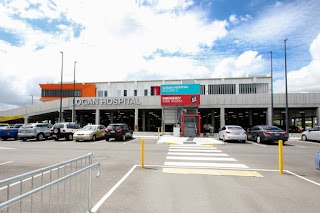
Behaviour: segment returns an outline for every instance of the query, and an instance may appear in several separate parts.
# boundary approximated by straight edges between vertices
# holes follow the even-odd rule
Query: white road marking
[[[208,153],[212,152],[210,153],[219,152],[223,152],[220,150],[202,150],[204,149],[200,150],[196,150],[182,149],[171,149],[170,147],[169,152],[173,152],[171,151],[176,152],[210,152]]]
[[[213,156],[211,157],[216,156],[221,156],[219,157],[225,156],[229,156],[229,155],[222,153],[185,153],[173,152],[169,152],[168,155],[177,155],[192,156]]]
[[[187,167],[197,167],[214,168],[248,168],[250,168],[243,164],[238,164],[220,163],[207,163],[189,162],[165,162],[164,166],[170,166]]]
[[[97,212],[102,204],[108,199],[115,190],[119,187],[134,170],[137,166],[138,165],[134,165],[121,180],[117,181],[119,182],[113,186],[100,200],[91,210],[91,212]]]
[[[169,160],[189,160],[206,161],[238,161],[233,158],[227,158],[211,157],[187,157],[181,156],[183,157],[179,156],[167,156],[166,159]]]
[[[293,145],[301,148],[306,148],[306,147],[298,145]]]
[[[208,147],[204,146],[197,146],[193,147],[189,146],[179,146],[181,147],[177,146],[170,146],[170,149],[190,149],[197,150],[201,150],[206,149],[204,150],[210,149],[210,150],[214,149],[218,149],[216,147],[212,147],[206,146]]]
[[[0,165],[4,165],[7,164],[15,162],[13,161],[7,161],[9,162],[0,163]]]
[[[257,146],[265,147],[269,147],[268,146],[257,143],[250,143]]]
[[[293,172],[287,170],[283,171],[286,172],[295,176],[302,179],[314,184],[318,186],[320,186],[320,183],[316,182],[301,176]]]
[[[16,149],[17,148],[4,147],[0,147],[0,149],[4,149],[8,150],[12,149]]]

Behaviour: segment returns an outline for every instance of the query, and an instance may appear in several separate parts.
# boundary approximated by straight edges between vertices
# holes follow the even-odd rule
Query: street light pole
[[[274,109],[273,100],[273,74],[272,59],[272,51],[270,51],[270,63],[271,79],[271,125],[273,125],[273,107]]]
[[[60,52],[62,55],[62,59],[61,72],[61,76],[60,91],[60,103],[59,118],[59,122],[62,122],[63,121],[62,106],[62,92],[63,76],[63,53],[61,50]]]
[[[288,107],[288,99],[287,78],[287,69],[286,48],[286,43],[288,39],[285,39],[284,42],[284,57],[285,73],[285,84],[286,100],[286,131],[289,135],[289,122]]]
[[[76,63],[78,62],[74,61],[74,86],[73,99],[73,103],[72,118],[72,122],[76,122],[75,116],[76,118],[75,107],[75,94],[76,90],[75,79],[76,65]]]

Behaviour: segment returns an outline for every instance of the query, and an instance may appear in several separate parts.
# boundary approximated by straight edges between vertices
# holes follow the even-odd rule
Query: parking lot
[[[305,142],[296,137],[284,146],[284,174],[280,174],[278,170],[278,145],[260,144],[253,142],[237,143],[239,142],[223,143],[215,138],[213,138],[217,143],[202,142],[197,138],[186,138],[178,144],[172,136],[166,143],[162,137],[145,135],[140,137],[136,135],[134,139],[123,141],[108,141],[104,140],[85,142],[47,140],[43,141],[0,141],[0,179],[6,178],[60,162],[89,153],[93,153],[93,162],[101,162],[101,176],[97,178],[93,177],[93,206],[101,208],[101,212],[258,212],[317,212],[320,206],[318,199],[320,195],[320,171],[315,169],[314,160],[315,153],[320,150],[320,143],[314,142]],[[141,137],[144,138],[145,145],[144,160],[145,168],[141,168]]]

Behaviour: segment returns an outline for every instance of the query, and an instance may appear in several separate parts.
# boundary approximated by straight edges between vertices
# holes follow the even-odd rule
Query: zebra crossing
[[[224,153],[220,150],[215,147],[211,146],[185,144],[183,145],[170,145],[169,149],[164,166],[172,167],[195,168],[203,168],[226,169],[248,169],[249,167],[243,164],[237,162],[237,160]]]

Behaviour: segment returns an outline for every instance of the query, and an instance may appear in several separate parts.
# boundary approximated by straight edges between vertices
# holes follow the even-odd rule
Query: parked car
[[[24,125],[22,124],[16,124],[13,126],[8,127],[2,126],[2,128],[0,128],[0,137],[1,139],[6,140],[10,138],[14,138],[15,140],[18,139],[18,129],[22,126]]]
[[[284,144],[288,139],[289,138],[289,134],[286,131],[281,129],[281,128],[275,126],[261,125],[256,125],[249,129],[249,130],[247,133],[247,139],[252,141],[256,141],[258,143],[268,142],[272,143],[273,142],[277,142],[280,140],[282,140]]]
[[[245,142],[247,138],[247,133],[241,126],[235,125],[226,125],[221,128],[218,133],[219,137],[219,140],[228,141],[236,141]]]
[[[313,140],[320,141],[320,126],[316,126],[318,127],[310,128],[302,132],[301,136],[301,140],[305,141],[309,140]]]
[[[78,124],[70,122],[65,122],[63,123],[55,123],[52,128],[52,136],[56,141],[60,139],[60,138],[64,138],[64,139],[72,142],[74,133],[80,129],[80,127]]]
[[[103,125],[93,125],[89,124],[91,125],[87,125],[77,131],[73,134],[73,139],[77,141],[90,141],[90,140],[94,141],[105,137],[105,131],[106,127]]]
[[[125,141],[128,138],[132,138],[133,136],[133,132],[129,126],[125,123],[112,123],[114,124],[109,124],[105,130],[105,137],[106,141],[109,141],[110,138],[114,138],[116,140],[121,140]]]
[[[295,126],[289,126],[289,133],[301,133],[301,131],[299,127]],[[281,129],[286,130],[286,126],[276,126],[279,127]]]
[[[45,139],[47,139],[51,136],[51,132],[52,124],[46,123],[30,123],[20,127],[18,131],[18,136],[20,140],[26,141],[27,139],[31,139],[35,138],[39,141],[41,141]]]
[[[5,129],[10,127],[11,126],[7,123],[0,123],[0,129]]]

